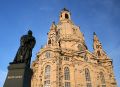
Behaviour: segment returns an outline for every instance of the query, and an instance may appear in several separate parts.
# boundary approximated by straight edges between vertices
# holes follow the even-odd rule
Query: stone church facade
[[[71,15],[70,11],[64,8],[65,9],[61,10],[59,17],[59,21],[57,25],[53,22],[48,33],[48,40],[46,45],[42,48],[40,50],[37,54],[35,61],[33,61],[32,66],[33,71],[33,75],[31,81],[31,87],[117,87],[117,86],[113,71],[113,66],[112,61],[107,55],[103,49],[101,44],[96,34],[94,32],[93,41],[93,47],[94,51],[92,52],[89,51],[85,43],[84,36],[82,32],[80,31],[80,27],[76,26],[71,19]]]

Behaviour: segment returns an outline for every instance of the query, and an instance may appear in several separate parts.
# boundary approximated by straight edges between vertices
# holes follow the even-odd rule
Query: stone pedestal
[[[28,68],[25,63],[21,63],[19,64],[10,64],[8,67],[8,71],[7,78],[6,79],[3,87],[31,87],[31,79],[32,71],[29,66]]]

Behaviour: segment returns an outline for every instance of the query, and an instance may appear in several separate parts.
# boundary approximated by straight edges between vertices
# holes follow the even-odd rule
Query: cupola
[[[71,15],[69,11],[70,10],[68,10],[65,8],[64,7],[61,11],[60,16],[60,21],[69,20],[71,20],[70,14]]]

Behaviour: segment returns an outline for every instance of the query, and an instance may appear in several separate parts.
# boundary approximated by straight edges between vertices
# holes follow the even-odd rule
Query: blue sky
[[[7,67],[9,64],[14,58],[19,46],[20,40],[21,35],[26,34],[29,29],[31,29],[32,30],[37,42],[35,47],[33,51],[33,55],[32,60],[35,60],[36,53],[39,51],[40,47],[46,43],[47,37],[47,33],[49,30],[52,21],[54,21],[58,24],[60,10],[65,7],[69,9],[71,11],[71,15],[73,22],[77,25],[81,27],[81,32],[85,33],[84,34],[86,43],[88,47],[91,52],[93,51],[92,44],[93,46],[93,32],[96,32],[102,44],[104,49],[112,60],[113,60],[114,71],[117,82],[119,87],[120,87],[120,38],[119,40],[120,34],[120,1],[118,0],[0,0],[0,41],[1,39],[0,46],[0,54],[1,58],[0,67],[0,87],[2,87],[3,84],[6,76],[7,71]]]

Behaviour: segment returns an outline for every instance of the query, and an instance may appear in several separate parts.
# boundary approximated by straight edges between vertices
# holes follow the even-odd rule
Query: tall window
[[[70,82],[65,82],[65,87],[70,87]]]
[[[87,83],[87,87],[92,87],[91,83]]]
[[[64,70],[64,75],[65,83],[65,87],[70,87],[70,72],[68,67],[65,67]]]
[[[98,56],[101,56],[100,51],[97,51]]]
[[[68,14],[65,14],[65,18],[68,19],[69,18]]]
[[[103,72],[100,72],[100,76],[101,84],[102,87],[106,87],[105,80]]]
[[[66,66],[64,70],[65,80],[70,80],[70,74],[68,66],[67,68]]]
[[[85,72],[86,82],[86,86],[88,87],[92,87],[91,82],[90,73],[88,68],[85,68]]]
[[[58,31],[56,32],[57,38],[56,36],[56,40],[59,40],[60,34],[60,29],[58,29]]]
[[[51,39],[49,39],[48,42],[48,44],[51,44]]]
[[[45,55],[47,57],[45,58],[50,58],[50,52],[48,50]]]
[[[90,73],[88,67],[87,69],[86,67],[85,72],[86,81],[91,81],[90,77]]]
[[[44,83],[45,87],[50,87],[50,72],[51,68],[50,65],[47,65],[45,68],[45,74],[44,78],[45,76],[44,80],[45,79]]]

